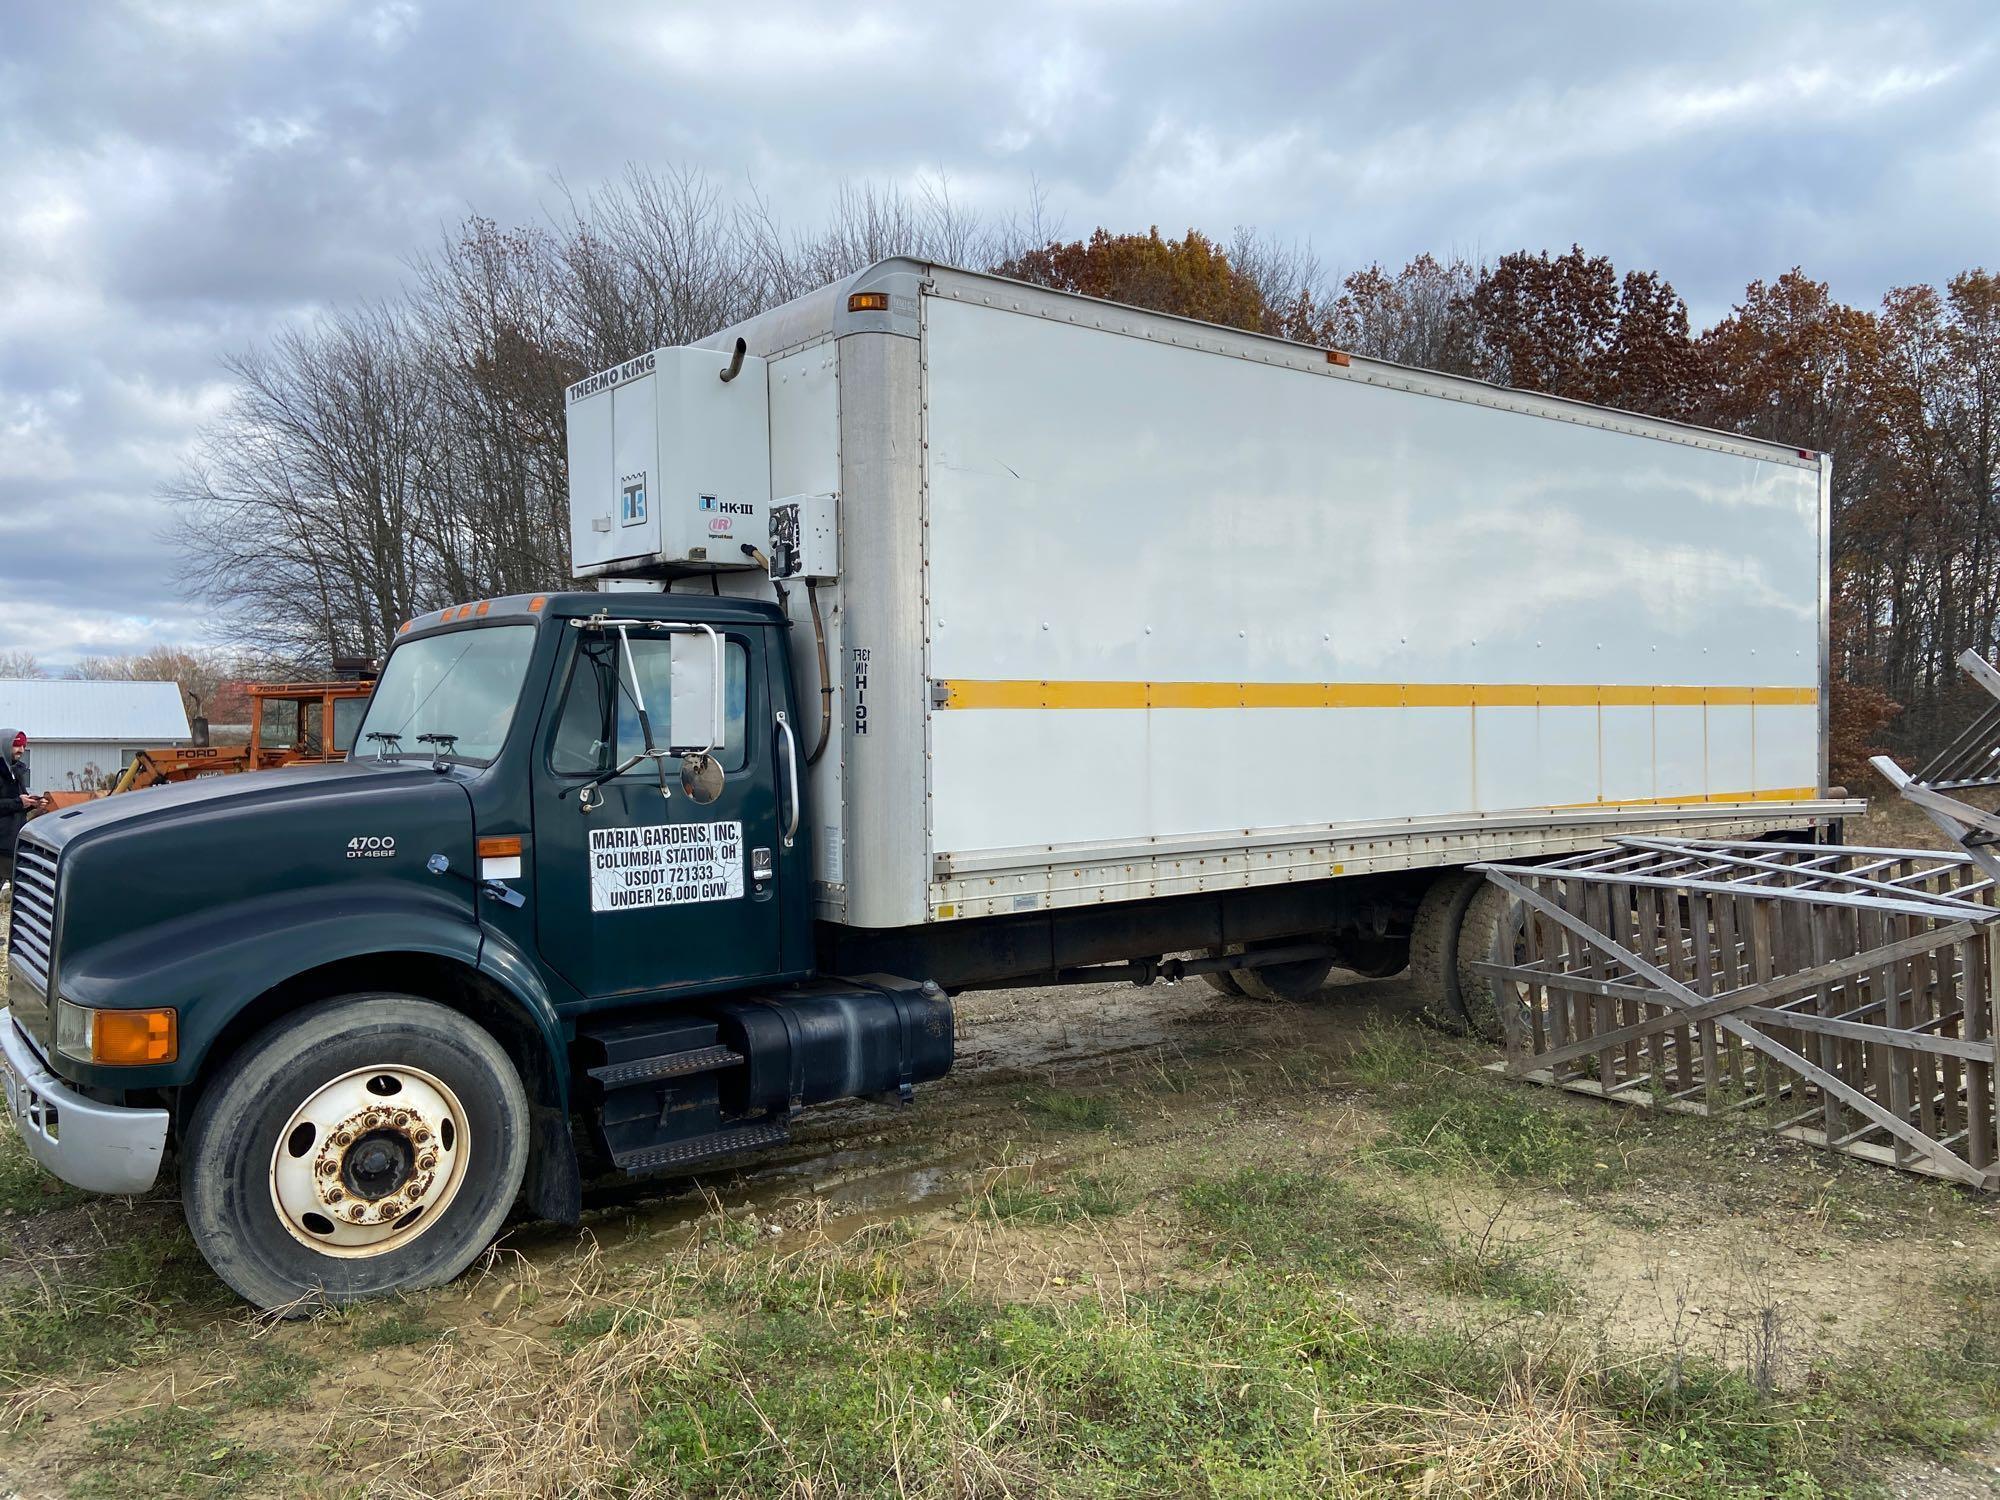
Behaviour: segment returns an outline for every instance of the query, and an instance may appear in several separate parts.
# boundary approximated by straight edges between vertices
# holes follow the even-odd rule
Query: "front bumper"
[[[83,1190],[107,1194],[132,1194],[147,1191],[158,1177],[168,1126],[167,1110],[106,1105],[82,1095],[48,1069],[8,1010],[0,1007],[0,1084],[4,1089],[7,1111],[32,1157],[49,1173]]]

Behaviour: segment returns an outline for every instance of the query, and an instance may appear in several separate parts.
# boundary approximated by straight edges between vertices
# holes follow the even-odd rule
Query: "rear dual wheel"
[[[1503,994],[1503,986],[1476,966],[1498,953],[1519,956],[1524,926],[1524,909],[1501,888],[1471,873],[1453,871],[1440,876],[1425,894],[1414,921],[1411,948],[1411,972],[1428,1020],[1446,1030],[1474,1035],[1491,1042],[1504,1042],[1503,1003],[1520,1004],[1519,996]]]
[[[1501,981],[1475,967],[1494,960],[1518,963],[1525,961],[1526,908],[1500,886],[1483,879],[1461,918],[1456,953],[1457,988],[1461,1009],[1473,1034],[1495,1044],[1506,1041],[1505,1007],[1513,1006],[1518,1014],[1526,999],[1519,985],[1511,981]]]
[[[496,1235],[519,1191],[528,1155],[528,1106],[517,1070],[492,1035],[457,1011],[414,996],[366,993],[324,1001],[276,1021],[228,1059],[198,1101],[182,1146],[182,1202],[193,1237],[213,1270],[238,1293],[262,1308],[309,1307],[445,1283],[463,1271]]]

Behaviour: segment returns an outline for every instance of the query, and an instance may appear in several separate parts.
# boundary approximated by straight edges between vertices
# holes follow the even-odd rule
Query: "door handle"
[[[795,735],[785,711],[778,711],[775,716],[777,724],[784,736],[785,748],[787,790],[789,799],[788,820],[782,836],[783,847],[792,848],[800,818],[801,800],[797,763],[797,747]]]

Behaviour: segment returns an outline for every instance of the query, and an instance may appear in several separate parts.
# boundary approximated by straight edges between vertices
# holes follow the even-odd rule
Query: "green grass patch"
[[[318,1362],[299,1351],[280,1346],[263,1346],[244,1363],[232,1390],[232,1398],[240,1404],[261,1408],[303,1406],[309,1393],[311,1380],[319,1367]]]
[[[1119,1123],[1121,1117],[1114,1101],[1102,1095],[1037,1088],[1026,1093],[1021,1100],[1022,1107],[1031,1119],[1050,1125],[1077,1130],[1107,1130]]]
[[[70,1186],[42,1169],[29,1154],[16,1130],[0,1129],[0,1210],[12,1210],[23,1218],[88,1201],[92,1196]]]
[[[1114,1174],[1081,1173],[1044,1182],[1024,1175],[1001,1180],[978,1200],[978,1213],[999,1221],[1045,1224],[1073,1223],[1088,1219],[1116,1217],[1136,1205],[1139,1196],[1130,1181]]]
[[[1367,1023],[1344,1063],[1343,1072],[1356,1081],[1378,1087],[1413,1083],[1438,1071],[1438,1049],[1443,1039],[1419,1032],[1413,1025],[1375,1019]]]
[[[141,1351],[169,1339],[191,1326],[241,1307],[208,1268],[184,1230],[173,1228],[132,1228],[106,1252],[88,1260],[50,1262],[37,1282],[0,1296],[0,1387],[38,1376],[69,1375],[130,1363]]]
[[[1542,1097],[1526,1088],[1489,1080],[1443,1075],[1413,1096],[1391,1106],[1392,1139],[1380,1149],[1378,1158],[1408,1171],[1466,1171],[1507,1181],[1539,1183],[1570,1191],[1608,1187],[1624,1175],[1622,1156],[1610,1139],[1625,1121],[1602,1112],[1590,1117],[1559,1099]]]
[[[1193,1184],[1183,1191],[1183,1204],[1209,1235],[1209,1248],[1283,1272],[1316,1271],[1349,1282],[1406,1276],[1443,1293],[1496,1299],[1543,1312],[1568,1306],[1573,1295],[1557,1273],[1517,1248],[1495,1241],[1454,1240],[1435,1221],[1362,1191],[1342,1179],[1319,1173],[1249,1168],[1224,1179]]]
[[[1936,1353],[1940,1371],[1947,1377],[1993,1394],[1992,1408],[2000,1412],[2000,1271],[1951,1276],[1940,1289],[1948,1307],[1947,1337]]]
[[[1902,1442],[1894,1423],[1910,1413],[1909,1396],[1870,1397],[1823,1382],[1797,1398],[1760,1392],[1738,1373],[1696,1361],[1599,1361],[1536,1324],[1417,1331],[1364,1320],[1330,1284],[1264,1262],[1239,1264],[1215,1285],[1056,1305],[996,1303],[963,1290],[898,1282],[830,1289],[824,1265],[793,1271],[791,1289],[750,1285],[696,1362],[647,1386],[629,1479],[697,1497],[817,1493],[884,1495],[928,1491],[1078,1495],[1671,1495],[1696,1500],[1866,1494],[1869,1461]],[[1375,1226],[1406,1233],[1392,1217]]]
[[[431,1342],[452,1336],[449,1330],[440,1330],[429,1324],[420,1312],[404,1307],[393,1307],[367,1321],[358,1322],[354,1334],[356,1346],[367,1351]]]
[[[135,1496],[179,1495],[213,1497],[267,1492],[263,1484],[277,1461],[272,1455],[218,1434],[214,1416],[204,1408],[165,1406],[96,1426],[85,1463],[69,1481],[70,1493],[80,1500],[129,1500]]]

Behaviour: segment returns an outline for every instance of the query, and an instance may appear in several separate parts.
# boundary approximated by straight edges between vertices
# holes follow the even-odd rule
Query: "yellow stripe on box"
[[[1813,706],[1819,702],[1818,690],[1812,687],[1523,684],[1132,682],[1060,680],[956,680],[942,681],[945,707],[956,709],[1142,710],[1146,709],[1692,706]]]
[[[1815,801],[1821,797],[1819,791],[1811,786],[1743,791],[1708,793],[1686,793],[1645,798],[1625,798],[1552,805],[1551,811],[1598,809],[1612,811],[1634,808],[1688,805]]]

